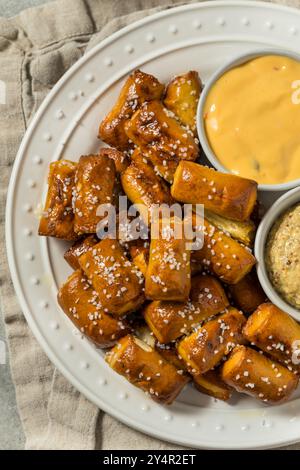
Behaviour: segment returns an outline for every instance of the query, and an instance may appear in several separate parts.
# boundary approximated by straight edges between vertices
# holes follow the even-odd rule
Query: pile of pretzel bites
[[[98,154],[81,156],[78,162],[62,160],[51,163],[48,181],[48,193],[38,233],[74,242],[65,254],[65,259],[74,271],[60,288],[58,294],[59,305],[80,331],[98,347],[107,349],[106,360],[115,371],[160,403],[170,404],[188,382],[192,382],[199,391],[222,400],[228,400],[234,390],[254,397],[266,403],[274,404],[286,400],[297,386],[299,367],[294,359],[294,341],[300,339],[300,326],[290,317],[269,302],[260,286],[254,269],[256,261],[251,251],[258,219],[256,182],[230,174],[224,174],[200,164],[201,158],[195,123],[196,110],[202,86],[198,73],[193,71],[174,78],[166,87],[153,76],[137,70],[128,77],[113,108],[101,122],[98,137],[110,147],[101,148]],[[175,226],[184,222],[174,216],[170,221],[168,233],[160,219],[158,238],[132,239],[121,236],[128,229],[120,224],[119,197],[126,195],[131,204],[140,204],[146,225],[150,224],[153,205],[180,203],[204,204],[204,217],[197,228],[203,232],[203,245],[200,249],[189,250],[186,236],[175,238]],[[98,209],[103,203],[116,209],[117,236],[98,239],[97,229],[106,216],[99,214]],[[191,223],[199,224],[195,215]]]

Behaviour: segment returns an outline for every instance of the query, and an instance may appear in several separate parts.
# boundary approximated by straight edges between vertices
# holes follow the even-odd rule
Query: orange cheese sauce
[[[276,184],[283,183],[300,178],[300,62],[290,58],[278,55],[266,55],[249,61],[228,71],[216,81],[208,94],[204,107],[204,124],[208,140],[212,149],[222,165],[233,173],[245,177],[253,179],[262,184]]]

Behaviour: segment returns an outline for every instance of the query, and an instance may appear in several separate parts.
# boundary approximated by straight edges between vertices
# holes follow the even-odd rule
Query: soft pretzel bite
[[[148,224],[151,220],[151,208],[156,204],[165,204],[170,205],[174,202],[171,196],[169,188],[163,179],[155,173],[153,167],[142,161],[133,161],[121,175],[121,180],[124,191],[132,203],[145,206],[145,211],[141,215],[145,217]]]
[[[104,155],[110,158],[114,161],[115,167],[117,173],[120,173],[126,170],[127,166],[130,164],[130,160],[125,152],[120,151],[115,148],[103,147],[100,151],[101,155]]]
[[[196,115],[198,102],[202,88],[202,84],[198,72],[194,71],[190,71],[186,73],[175,77],[167,85],[164,101],[164,105],[178,117],[179,121],[196,135]]]
[[[151,101],[143,104],[135,113],[130,120],[126,122],[125,129],[128,136],[137,146],[141,147],[143,153],[152,163],[157,171],[168,181],[172,181],[174,173],[178,163],[182,159],[195,161],[199,152],[199,148],[193,137],[171,116],[169,111],[158,101]]]
[[[133,262],[142,273],[145,277],[146,273],[149,260],[149,246],[145,246],[144,244],[140,245],[133,245],[129,247],[129,252]]]
[[[153,300],[169,300],[184,301],[188,299],[191,286],[190,257],[190,252],[187,248],[188,241],[184,233],[182,221],[178,217],[174,217],[170,220],[162,218],[159,222],[159,229],[158,238],[152,238],[150,244],[149,259],[145,279],[145,292],[146,298]],[[177,239],[177,228],[182,234]]]
[[[90,235],[77,241],[64,253],[64,258],[71,267],[71,268],[75,270],[80,268],[79,262],[78,260],[81,255],[92,248],[99,241],[96,236],[92,235]]]
[[[126,257],[123,249],[117,240],[107,238],[102,240],[89,251],[83,254],[79,258],[79,264],[91,282],[100,299],[101,304],[105,311],[117,316],[121,316],[127,313],[138,309],[144,301],[144,297],[142,289],[144,279],[142,274],[130,260]]]
[[[198,226],[198,230],[203,232],[203,247],[198,250],[193,251],[192,255],[192,259],[201,263],[209,271],[226,283],[231,284],[235,284],[241,280],[246,274],[248,274],[256,263],[256,260],[251,251],[206,221],[202,219],[200,226]],[[196,217],[193,221],[194,228],[196,226]]]
[[[238,221],[230,219],[214,213],[210,211],[205,209],[204,212],[206,220],[211,223],[219,229],[231,236],[231,237],[248,246],[252,246],[254,241],[255,236],[255,232],[256,226],[252,220],[242,221]]]
[[[202,274],[192,277],[191,285],[190,298],[193,302],[197,302],[201,308],[201,309],[210,310],[211,312],[209,316],[213,315],[225,309],[229,304],[226,294],[223,287],[219,281],[214,277],[208,274]]]
[[[184,362],[179,356],[175,347],[176,346],[170,345],[166,345],[168,346],[158,343],[155,345],[156,349],[163,358],[168,362],[169,362],[175,366],[177,370],[182,372],[183,373],[187,373],[187,371],[186,366]]]
[[[75,173],[77,164],[68,160],[59,160],[51,163],[48,176],[48,190],[43,213],[39,225],[38,235],[48,236],[70,240],[76,240],[78,237],[74,230],[74,215],[72,205],[72,201],[75,177]]]
[[[127,79],[121,90],[118,98],[113,108],[103,120],[100,125],[98,137],[111,146],[121,150],[127,150],[130,146],[129,138],[127,136],[124,130],[124,124],[145,101],[158,100],[162,97],[164,90],[164,86],[153,76],[136,69]]]
[[[134,150],[131,155],[131,160],[134,162],[147,164],[151,166],[157,176],[164,179],[167,183],[171,183],[172,179],[171,175],[174,173],[177,166],[177,162],[169,160],[168,163],[166,161],[162,164],[160,157],[154,154],[149,158],[149,154],[150,150],[145,148],[137,147]],[[170,189],[168,185],[169,192]]]
[[[254,313],[249,317],[244,329],[244,334],[247,340],[261,349],[269,355],[289,368],[300,372],[300,353],[296,352],[300,350],[300,325],[290,316],[271,303],[270,302],[261,304]]]
[[[229,304],[224,290],[218,280],[208,275],[199,275],[192,278],[191,286],[190,300],[186,303],[162,301],[154,301],[147,305],[143,311],[145,320],[160,343],[168,343],[191,331],[195,327],[205,320],[225,309]]]
[[[220,400],[224,401],[228,401],[231,397],[232,393],[232,389],[221,379],[219,368],[217,369],[211,370],[202,375],[193,375],[193,379],[195,388],[200,392],[213,397]]]
[[[243,221],[248,220],[253,210],[257,197],[257,182],[231,174],[225,174],[208,167],[196,163],[183,160],[178,164],[171,189],[171,193],[174,198],[180,202],[196,204],[204,204],[205,208],[220,215],[234,220]]]
[[[191,275],[194,276],[202,272],[203,272],[203,264],[193,257],[193,253],[191,253],[191,258],[190,262],[191,266]]]
[[[174,174],[178,163],[174,160],[170,160],[167,162],[166,160],[162,163],[161,159],[158,153],[153,152],[145,147],[143,149],[140,147],[136,147],[134,151],[132,152],[131,156],[131,160],[138,163],[142,161],[144,163],[152,166],[154,170],[155,174],[167,181],[168,183],[172,183],[173,174]]]
[[[198,391],[205,394],[221,400],[225,401],[229,400],[232,394],[232,389],[221,379],[220,372],[219,368],[209,371],[202,375],[196,374],[190,377],[187,372],[187,367],[185,363],[182,358],[178,354],[176,348],[173,346],[157,344],[156,348],[163,358],[172,364],[177,368],[179,372],[186,375],[192,379],[195,387]]]
[[[107,152],[101,149],[98,155],[91,155],[81,156],[78,165],[76,173],[75,198],[75,231],[79,234],[92,233],[96,233],[98,223],[103,217],[96,214],[100,204],[108,204],[113,202],[113,194],[115,182],[115,165],[113,160],[107,156]]]
[[[135,147],[134,151],[131,153],[130,157],[131,161],[135,162],[138,164],[142,162],[142,163],[147,164],[151,166],[153,166],[151,162],[143,152],[141,148],[142,147]],[[157,174],[158,174],[157,170],[156,173]]]
[[[266,301],[266,296],[259,282],[255,271],[253,269],[251,272],[241,279],[238,283],[234,284],[228,286],[229,291],[234,302],[236,306],[246,313],[252,313],[260,305]]]
[[[122,321],[112,317],[103,311],[98,297],[85,276],[80,269],[73,272],[59,290],[58,295],[58,302],[64,312],[71,320],[80,331],[96,344],[99,348],[106,348],[113,345],[119,338],[128,334],[129,330],[128,326]]]
[[[286,401],[298,385],[298,377],[286,368],[256,351],[251,348],[240,345],[235,347],[231,354],[222,367],[222,379],[230,386],[239,392],[244,393],[264,402],[270,404],[277,404]]]
[[[203,374],[212,369],[232,350],[234,346],[242,342],[242,328],[246,321],[246,319],[241,312],[231,306],[227,312],[206,323],[189,336],[180,341],[178,345],[178,352],[186,364],[189,371],[193,374]]]
[[[128,335],[122,338],[106,356],[106,361],[115,371],[123,376],[134,385],[140,388],[156,401],[162,404],[171,404],[187,383],[189,378],[178,372],[175,366],[168,362],[155,350],[139,339],[132,335]]]

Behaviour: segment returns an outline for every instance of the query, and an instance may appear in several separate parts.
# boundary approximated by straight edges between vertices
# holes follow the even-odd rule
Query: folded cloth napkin
[[[17,403],[26,438],[26,449],[176,449],[180,447],[151,438],[129,428],[100,410],[83,396],[55,369],[34,338],[18,305],[8,270],[4,240],[4,225],[6,192],[12,165],[22,138],[31,118],[48,92],[67,69],[75,63],[87,49],[122,27],[153,12],[182,2],[175,0],[59,0],[37,8],[24,11],[13,19],[0,18],[0,79],[6,83],[6,105],[1,104],[0,125],[0,260],[0,289],[2,310],[4,317],[8,342],[12,375],[15,386]],[[300,7],[300,0],[276,1]]]

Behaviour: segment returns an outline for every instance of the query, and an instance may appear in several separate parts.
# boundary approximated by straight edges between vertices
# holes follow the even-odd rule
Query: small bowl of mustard
[[[254,250],[257,261],[257,272],[259,280],[269,300],[300,322],[300,186],[287,192],[276,201],[264,216],[258,228],[256,235]]]
[[[286,191],[300,185],[300,54],[278,49],[258,50],[244,54],[224,65],[208,80],[200,97],[197,114],[197,126],[200,143],[209,161],[217,170],[234,174],[257,181],[259,189],[267,191]]]

